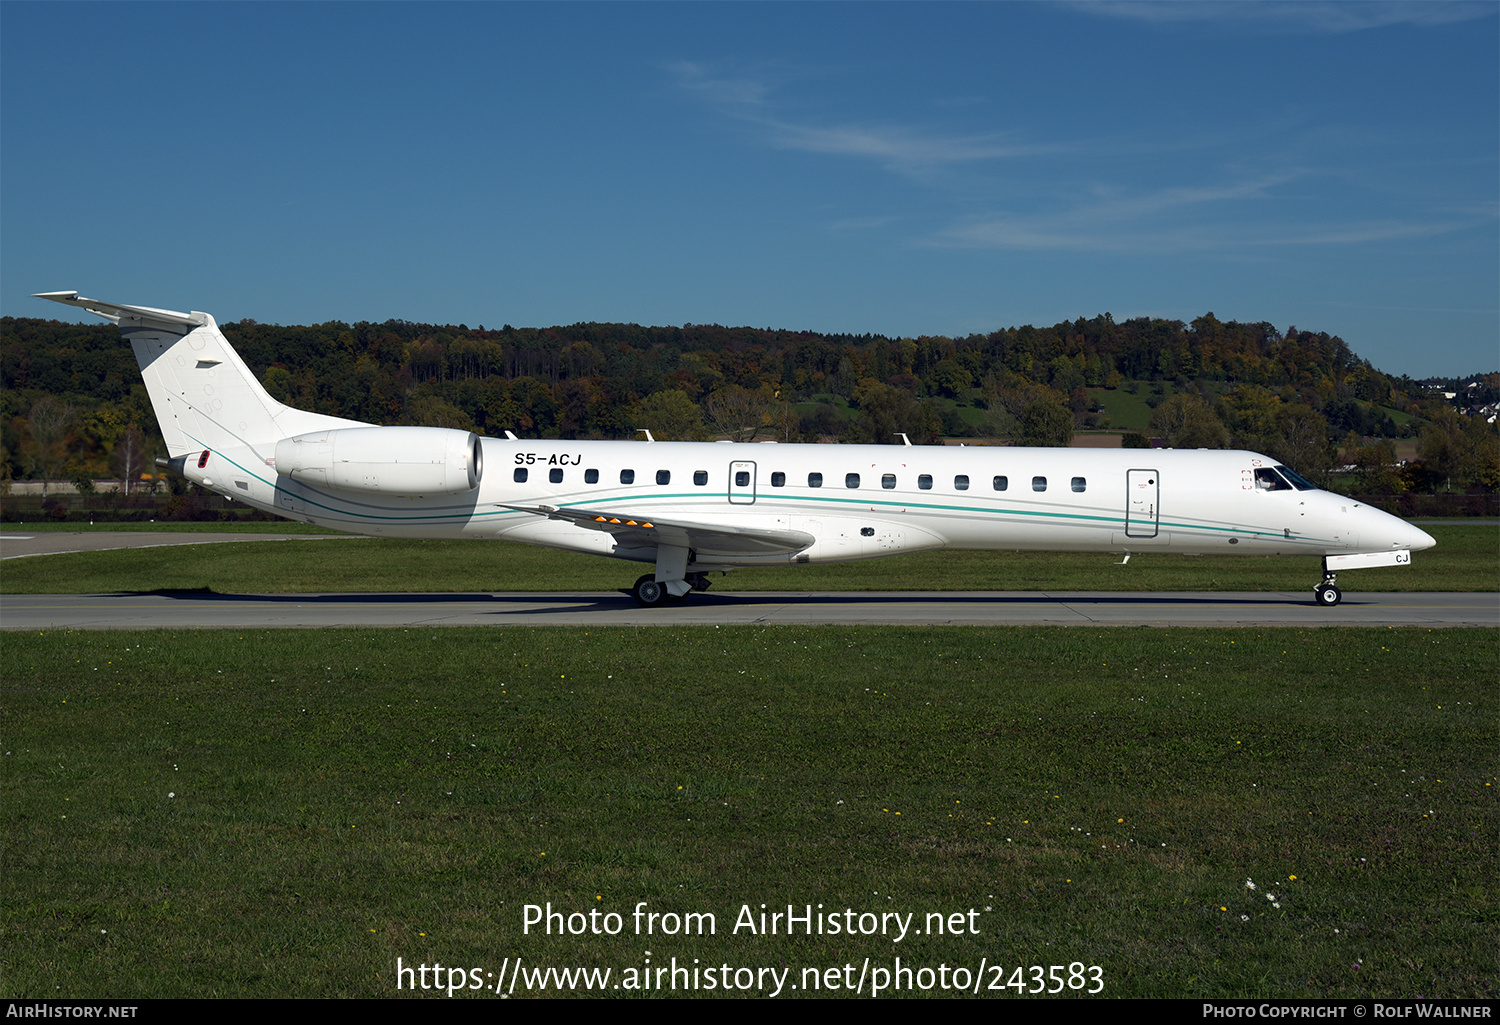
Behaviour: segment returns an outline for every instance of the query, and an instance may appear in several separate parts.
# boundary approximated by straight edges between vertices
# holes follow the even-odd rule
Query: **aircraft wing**
[[[762,555],[799,552],[815,543],[816,537],[803,531],[756,528],[694,522],[609,510],[507,505],[503,507],[610,533],[625,547],[677,546],[692,549],[699,557]]]

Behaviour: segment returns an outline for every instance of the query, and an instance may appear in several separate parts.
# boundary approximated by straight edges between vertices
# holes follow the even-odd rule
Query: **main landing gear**
[[[694,553],[688,547],[679,545],[660,545],[657,550],[655,572],[641,576],[631,588],[631,593],[638,605],[644,608],[657,608],[669,602],[680,602],[693,590],[706,590],[709,585],[706,574],[702,572],[689,572],[687,568],[695,562]]]
[[[683,601],[691,591],[704,591],[710,586],[706,574],[700,573],[693,573],[678,581],[661,581],[656,579],[654,574],[646,574],[637,579],[630,592],[637,604],[644,608],[652,608]],[[679,587],[682,593],[674,593]]]
[[[1333,607],[1339,605],[1342,599],[1342,592],[1336,585],[1336,573],[1328,569],[1325,561],[1323,573],[1323,582],[1314,588],[1315,602],[1321,607]]]
[[[653,574],[647,574],[640,577],[633,586],[632,594],[637,604],[642,607],[649,608],[662,605],[669,599],[670,594],[664,582],[656,580]]]

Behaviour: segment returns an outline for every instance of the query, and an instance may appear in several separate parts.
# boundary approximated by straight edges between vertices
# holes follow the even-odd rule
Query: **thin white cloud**
[[[929,246],[960,248],[1095,250],[1138,250],[1148,238],[1156,240],[1145,248],[1181,247],[1194,229],[1173,228],[1164,222],[1173,215],[1188,208],[1265,198],[1271,188],[1296,176],[1285,175],[1214,186],[1165,189],[1133,195],[1101,190],[1094,201],[1056,211],[1034,214],[1005,213],[973,218],[946,228],[926,240]]]
[[[1298,246],[1365,244],[1391,240],[1438,236],[1473,227],[1473,222],[1412,222],[1384,221],[1344,225],[1281,226],[1268,230],[1258,224],[1226,219],[1219,223],[1176,227],[1080,225],[1073,216],[1051,217],[1045,215],[1017,217],[1003,216],[971,220],[930,235],[924,244],[933,248],[1136,253],[1232,251]]]
[[[781,148],[820,153],[871,157],[890,167],[909,168],[1002,159],[1060,152],[1059,147],[1026,146],[1006,143],[1001,135],[952,135],[926,134],[898,126],[817,126],[796,124],[765,118],[757,121],[772,132],[772,143]]]
[[[1169,188],[1134,196],[1114,195],[1101,204],[1079,209],[1068,216],[1096,223],[1103,221],[1123,221],[1150,215],[1154,216],[1179,209],[1219,202],[1270,198],[1272,188],[1302,177],[1299,172],[1284,172],[1276,175],[1222,185]]]
[[[1159,24],[1220,24],[1276,30],[1329,33],[1349,33],[1395,25],[1437,26],[1478,19],[1494,14],[1497,6],[1488,2],[1417,0],[1385,0],[1376,3],[1351,0],[1226,0],[1219,2],[1182,2],[1178,0],[1082,0],[1069,6],[1101,16]]]
[[[1307,199],[1288,195],[1283,185],[1328,174],[1299,167],[1268,174],[1243,173],[1220,183],[1143,191],[1054,181],[1042,187],[1052,194],[1052,209],[998,212],[967,217],[915,241],[915,245],[933,248],[1136,253],[1198,251],[1246,254],[1276,247],[1351,245],[1449,234],[1496,220],[1496,210],[1430,212],[1405,218],[1362,218],[1290,221],[1286,205]],[[893,172],[923,179],[942,169],[1098,150],[1079,143],[1026,144],[1014,141],[1002,133],[945,133],[892,124],[818,124],[786,118],[773,101],[773,81],[788,77],[784,69],[764,67],[754,74],[727,73],[699,63],[681,62],[670,67],[682,88],[698,95],[726,116],[756,129],[765,146],[869,160]],[[1198,17],[1171,11],[1202,6],[1239,8],[1237,3],[1161,5],[1147,3],[1118,5],[1140,10],[1131,17]],[[837,232],[883,226],[892,218],[853,218],[829,226]],[[1261,17],[1248,10],[1219,17]],[[1369,21],[1383,16],[1367,12],[1360,16]]]
[[[731,116],[761,130],[768,144],[779,149],[873,159],[889,169],[909,173],[952,165],[1066,152],[1069,147],[1014,143],[1004,133],[948,134],[889,124],[845,124],[823,125],[796,122],[774,113],[769,98],[772,88],[761,79],[718,73],[704,64],[684,61],[667,66],[683,89],[693,92]]]
[[[1254,248],[1357,244],[1442,235],[1474,227],[1493,216],[1365,220],[1339,224],[1290,224],[1267,215],[1266,204],[1277,200],[1273,188],[1302,176],[1287,174],[1215,186],[1166,189],[1138,195],[1119,195],[1057,211],[1032,214],[1003,213],[966,219],[928,236],[921,244],[932,248],[1102,252],[1243,251]],[[1193,223],[1180,223],[1179,216],[1191,212]]]
[[[698,62],[679,61],[667,65],[667,69],[675,75],[681,88],[694,92],[711,102],[722,106],[744,108],[756,108],[764,104],[769,88],[764,82],[750,78],[739,78],[716,75],[706,66]]]

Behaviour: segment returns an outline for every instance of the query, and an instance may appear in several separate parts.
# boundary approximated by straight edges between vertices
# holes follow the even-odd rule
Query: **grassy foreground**
[[[498,541],[418,541],[368,538],[209,545],[54,555],[5,561],[0,572],[0,589],[7,593],[101,593],[208,588],[219,593],[387,592],[605,591],[628,586],[647,567],[637,564]],[[738,591],[789,590],[1126,590],[1130,591],[1309,590],[1321,579],[1319,559],[1139,554],[1122,566],[1118,556],[1100,553],[932,552],[837,565],[741,570],[714,580],[715,589]],[[1480,591],[1500,588],[1500,531],[1492,525],[1426,524],[1439,546],[1416,554],[1411,565],[1341,574],[1340,584],[1348,591]]]
[[[0,888],[0,985],[6,997],[396,995],[396,963],[464,968],[457,984],[492,986],[513,967],[610,970],[604,992],[624,996],[645,967],[728,968],[736,992],[770,994],[776,970],[797,996],[830,969],[909,969],[908,988],[941,996],[938,977],[994,997],[1034,987],[1029,965],[1054,966],[1107,996],[1494,996],[1497,924],[1496,630],[687,629],[500,629],[8,634],[5,639],[4,849]],[[734,925],[759,909],[913,915],[908,935],[760,935]],[[620,917],[618,935],[526,933],[527,904]],[[637,934],[633,912],[644,901],[646,913],[714,915],[714,933],[682,935],[685,919],[658,918],[652,935]]]

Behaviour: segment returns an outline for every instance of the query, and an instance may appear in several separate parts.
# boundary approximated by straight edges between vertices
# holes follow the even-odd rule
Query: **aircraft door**
[[[755,488],[756,480],[756,463],[751,461],[735,461],[730,464],[728,496],[730,504],[754,504],[756,496]]]
[[[1159,496],[1159,475],[1156,469],[1132,469],[1127,471],[1126,537],[1150,538],[1157,536],[1159,520],[1158,502]]]

